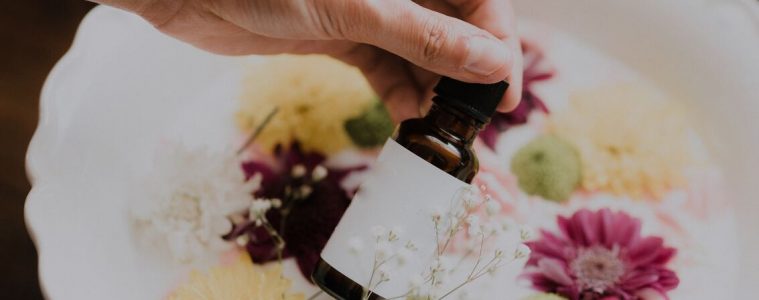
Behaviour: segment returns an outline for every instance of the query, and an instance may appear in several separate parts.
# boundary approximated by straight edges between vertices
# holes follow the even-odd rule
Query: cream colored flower
[[[209,257],[228,249],[232,246],[220,237],[231,230],[231,225],[228,220],[228,215],[245,210],[253,200],[252,193],[258,189],[260,184],[260,175],[248,181],[240,167],[240,161],[232,151],[212,151],[202,148],[189,148],[180,144],[167,143],[157,155],[152,172],[145,178],[141,188],[145,195],[130,202],[130,217],[140,242],[166,251],[175,261],[185,263],[198,263]]]
[[[344,128],[344,124],[347,119],[358,116],[375,102],[376,96],[366,80],[358,69],[323,55],[294,56],[290,55],[280,55],[268,59],[261,65],[255,66],[245,80],[241,106],[236,118],[238,126],[245,132],[250,132],[261,123],[274,108],[278,107],[279,111],[255,141],[266,150],[271,150],[274,145],[281,144],[288,145],[293,139],[297,139],[306,151],[317,151],[327,154],[334,153],[352,145],[351,141]]]
[[[694,156],[689,139],[689,131],[681,109],[654,91],[641,86],[631,85],[619,85],[582,92],[572,95],[568,109],[556,113],[549,119],[549,130],[573,144],[580,154],[582,162],[582,185],[585,189],[607,191],[617,195],[628,195],[635,198],[658,197],[673,187],[683,186],[685,182],[684,174],[685,168],[693,163]]]
[[[300,300],[305,299],[303,294],[290,292],[291,282],[282,276],[282,270],[281,265],[264,266],[254,265],[247,254],[242,254],[236,263],[226,266],[214,267],[206,273],[194,271],[187,282],[179,287],[168,299],[173,300]]]

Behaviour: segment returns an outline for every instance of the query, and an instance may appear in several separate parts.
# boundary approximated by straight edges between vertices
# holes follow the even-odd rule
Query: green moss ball
[[[360,115],[345,122],[344,127],[347,133],[355,145],[361,148],[371,148],[381,146],[393,132],[394,125],[387,110],[382,102],[378,101]]]
[[[576,190],[581,180],[581,165],[578,153],[570,144],[553,135],[548,135],[537,138],[526,145],[515,154],[511,162],[511,170],[518,178],[518,183],[521,189],[531,195],[535,195],[550,200],[560,202],[568,199],[572,192]]]

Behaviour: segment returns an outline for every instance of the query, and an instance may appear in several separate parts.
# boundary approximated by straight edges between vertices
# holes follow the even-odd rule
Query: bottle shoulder
[[[394,139],[400,144],[421,158],[436,166],[443,171],[463,181],[468,182],[472,180],[478,169],[478,161],[470,145],[458,142],[450,136],[446,136],[445,132],[437,130],[422,119],[413,119],[402,122],[395,134]]]

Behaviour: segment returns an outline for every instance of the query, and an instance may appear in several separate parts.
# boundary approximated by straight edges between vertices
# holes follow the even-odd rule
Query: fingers
[[[176,24],[179,38],[218,53],[233,54],[289,52],[332,52],[328,49],[316,49],[320,42],[343,40],[374,45],[397,55],[429,71],[469,82],[490,83],[508,78],[512,86],[498,109],[509,110],[516,105],[521,95],[522,60],[514,23],[513,12],[507,0],[444,0],[415,0],[428,7],[441,10],[445,15],[408,0],[374,0],[352,1],[328,0],[217,0],[213,1],[180,1],[185,5],[195,6],[185,14],[162,14],[168,20],[178,20],[164,26],[163,17],[152,19],[163,31],[171,31]],[[379,91],[385,91],[390,105],[406,106],[394,103],[395,95],[405,94],[412,95],[411,99],[421,99],[419,87],[402,83],[403,78],[415,76],[401,62],[375,67],[368,65],[360,66],[366,74],[384,74],[385,80],[374,79],[372,83]],[[231,24],[251,33],[237,32],[240,42],[229,42],[229,37],[215,36],[214,31],[201,34],[182,25],[187,18],[200,19],[207,23],[220,23]],[[149,0],[153,3],[168,3],[173,1]],[[410,114],[410,110],[401,109],[401,114]],[[160,11],[172,11],[178,8],[172,7]],[[382,60],[388,61],[390,56],[383,56]],[[192,14],[199,11],[208,13]]]
[[[515,108],[521,99],[522,91],[523,61],[520,43],[517,30],[516,17],[510,0],[445,0],[459,10],[463,19],[468,22],[476,26],[488,31],[507,44],[513,56],[512,64],[507,79],[510,85],[504,100],[500,104],[498,108],[500,111],[507,112]]]
[[[458,19],[419,5],[410,0],[375,0],[353,1],[327,0],[219,0],[207,1],[210,10],[222,18],[258,35],[280,39],[311,40],[346,40],[374,45],[397,55],[427,70],[468,82],[491,83],[508,78],[512,86],[500,107],[503,111],[516,106],[521,94],[521,56],[514,23],[513,12],[507,0],[416,0],[423,5],[463,19]]]
[[[518,39],[512,39],[507,42],[517,55],[515,56],[510,74],[507,80],[510,84],[503,101],[498,105],[498,110],[502,112],[509,112],[516,108],[522,98],[523,80],[523,58],[520,43]]]
[[[346,38],[374,45],[396,54],[425,69],[461,80],[472,82],[490,83],[505,79],[511,69],[512,52],[507,45],[490,33],[466,22],[425,8],[406,0],[385,0],[365,9],[374,10],[373,18],[365,26],[356,21],[357,27],[366,27],[345,31]]]
[[[436,0],[416,1],[421,5],[442,11],[447,14],[461,17],[464,21],[435,12],[407,1],[397,1],[385,0],[378,6],[366,8],[377,12],[370,28],[362,28],[358,25],[356,30],[343,32],[347,38],[376,45],[400,56],[425,69],[465,81],[489,83],[507,79],[511,86],[498,108],[504,112],[512,110],[520,102],[522,91],[522,65],[521,48],[517,34],[515,18],[509,0],[448,0],[446,4]]]

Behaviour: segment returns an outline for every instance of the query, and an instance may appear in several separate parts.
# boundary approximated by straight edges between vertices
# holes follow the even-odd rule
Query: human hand
[[[395,121],[416,117],[430,105],[431,91],[440,74],[468,82],[491,83],[507,79],[512,86],[498,108],[503,112],[514,108],[521,97],[522,75],[522,57],[510,0],[246,0],[94,0],[137,13],[163,32],[195,46],[218,54],[233,55],[290,53],[299,54],[323,53],[358,67],[385,103]]]

